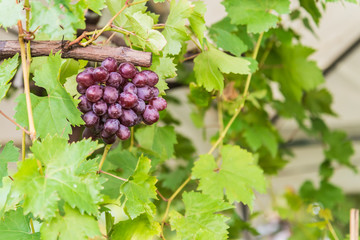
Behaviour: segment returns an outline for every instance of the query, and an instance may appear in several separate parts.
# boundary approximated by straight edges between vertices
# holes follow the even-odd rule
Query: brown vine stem
[[[126,4],[114,15],[100,31],[94,36],[89,40],[87,42],[81,43],[79,44],[84,47],[90,44],[96,40],[108,27],[110,27],[113,21],[127,8],[133,5],[135,5],[143,3],[149,1],[147,0],[140,1],[133,3],[129,3],[129,0],[128,0],[124,3]]]
[[[111,144],[107,144],[104,149],[104,151],[99,165],[99,169],[98,171],[100,174],[101,170],[101,169],[105,161],[107,155],[112,145]]]
[[[235,113],[224,129],[216,142],[213,146],[209,151],[208,154],[212,154],[213,152],[217,147],[223,140],[230,127],[244,106],[245,101],[248,93],[252,75],[251,73],[247,75],[247,79],[245,85],[243,96],[243,100],[240,104],[238,108],[236,109]],[[169,212],[170,206],[172,202],[175,198],[181,191],[190,181],[191,179],[191,174],[184,182],[172,195],[168,200],[168,202],[164,215],[162,219],[161,228],[163,240],[164,239],[166,238],[163,236],[163,228],[167,218]],[[257,56],[260,48],[260,44],[262,40],[263,36],[263,33],[261,33],[257,41],[252,57],[254,60]]]
[[[247,97],[252,76],[252,73],[248,73],[246,81],[244,91],[242,96],[242,100],[238,108],[236,109],[234,114],[219,137],[215,143],[209,151],[208,154],[212,154],[217,147],[223,140],[227,133],[229,129],[243,108],[245,104]],[[262,39],[263,35],[263,33],[261,33],[256,44],[252,57],[255,61],[256,60]]]
[[[106,172],[102,170],[97,171],[100,173],[102,173],[108,175],[120,180],[127,182],[128,180],[124,178],[122,178],[113,174]]]
[[[2,111],[0,109],[0,114],[2,115],[11,122],[18,127],[24,132],[29,135],[30,135],[30,132],[20,125],[14,120],[8,116]]]
[[[157,188],[156,191],[157,193],[163,201],[168,202],[168,199],[163,196]]]

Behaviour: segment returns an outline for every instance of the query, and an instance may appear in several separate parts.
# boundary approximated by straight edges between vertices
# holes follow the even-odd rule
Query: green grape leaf
[[[8,176],[7,165],[8,162],[15,162],[19,160],[20,153],[18,148],[14,146],[13,141],[9,141],[4,147],[1,153],[0,154],[0,187],[4,186],[3,185],[2,181],[3,177]],[[1,144],[0,146],[1,148]]]
[[[222,73],[229,74],[229,73],[244,74],[250,74],[249,64],[251,63],[243,58],[234,57],[212,47],[210,47],[208,51],[203,52],[197,56],[194,60],[194,69],[197,83],[202,86],[208,91],[217,90],[222,91],[224,87],[224,77]]]
[[[22,196],[13,190],[12,187],[13,182],[10,178],[6,177],[2,178],[3,185],[0,189],[0,219],[3,218],[5,213],[11,210],[15,210],[18,209],[18,203],[22,200]]]
[[[164,49],[164,55],[168,54],[173,55],[179,54],[181,50],[183,43],[184,42],[189,39],[187,32],[186,26],[186,22],[187,18],[191,16],[192,10],[192,6],[188,0],[183,0],[175,1],[177,0],[172,0],[170,4],[170,12],[168,16],[167,20],[165,24],[165,28],[162,32],[167,41],[167,43]]]
[[[87,213],[96,215],[98,211],[96,203],[100,201],[100,193],[101,186],[96,173],[96,169],[83,174],[82,170],[88,156],[99,147],[96,142],[85,140],[69,145],[66,139],[55,136],[54,137],[48,136],[41,142],[36,140],[31,148],[35,159],[28,159],[21,163],[19,170],[14,176],[14,188],[24,196],[23,208],[25,213],[31,212],[34,216],[43,219],[48,219],[55,216],[55,214],[58,210],[58,201],[63,200],[72,207],[77,207],[81,213]],[[43,175],[39,171],[37,161],[40,161],[44,166],[42,169]]]
[[[276,136],[268,127],[259,125],[254,125],[256,126],[248,126],[246,127],[244,132],[244,136],[247,142],[253,151],[256,151],[262,146],[266,147],[269,151],[272,157],[274,157],[277,155],[278,147],[278,142]]]
[[[311,181],[305,181],[302,185],[299,191],[299,193],[301,197],[309,202],[319,202],[323,204],[325,208],[329,208],[332,209],[336,204],[343,203],[344,199],[344,194],[340,188],[330,183],[325,181],[321,181],[319,189],[316,189]]]
[[[33,240],[39,240],[40,238],[40,233],[36,233],[32,234],[30,227],[29,220],[31,219],[28,217],[23,215],[23,211],[22,208],[17,208],[17,210],[12,210],[8,212],[6,212],[4,218],[0,218],[0,235],[2,239],[6,239]]]
[[[281,60],[282,68],[277,68],[273,70],[272,76],[274,80],[279,82],[281,90],[285,97],[290,99],[294,101],[300,102],[304,91],[309,91],[315,89],[319,85],[324,82],[324,78],[321,70],[317,66],[315,62],[307,60],[308,56],[312,54],[314,50],[310,48],[300,45],[290,46],[292,45],[283,45],[276,50]]]
[[[150,240],[154,239],[154,236],[159,236],[161,229],[160,224],[153,219],[153,217],[147,214],[143,214],[132,220],[121,221],[115,225],[114,224],[113,230],[111,235],[111,239],[133,240],[137,239],[146,240]]]
[[[202,1],[196,1],[191,3],[194,7],[193,11],[190,16],[189,18],[190,26],[193,31],[198,39],[200,43],[200,45],[203,45],[204,33],[206,30],[206,26],[205,22],[204,15],[206,11],[206,4]]]
[[[0,23],[0,27],[5,27],[3,28],[11,27],[14,25],[16,25],[18,20],[24,20],[23,8],[23,4],[17,4],[16,1],[6,0],[0,0],[0,17],[1,15]]]
[[[350,161],[350,157],[354,154],[354,150],[352,144],[352,142],[348,139],[347,134],[341,131],[328,131],[324,133],[323,140],[327,145],[327,147],[325,151],[325,156],[329,159],[334,160],[341,164],[354,168],[354,170],[356,169]]]
[[[216,43],[218,47],[230,52],[236,56],[240,56],[240,55],[248,50],[248,47],[237,35],[219,28],[211,28],[211,34],[212,40],[213,38]]]
[[[316,24],[317,25],[319,25],[319,22],[321,17],[321,13],[318,8],[316,3],[315,0],[300,0],[300,6],[302,7],[309,13]]]
[[[84,13],[88,7],[89,8],[98,14],[102,15],[100,11],[105,5],[104,0],[81,0],[76,2],[69,0],[65,0],[61,1],[58,0],[54,1],[46,1],[49,3],[45,5],[40,1],[35,1],[31,3],[31,13],[32,11],[30,22],[32,31],[39,26],[42,27],[37,31],[41,34],[43,34],[46,39],[60,39],[63,37],[66,39],[72,39],[76,33],[77,29],[85,29],[85,15]]]
[[[153,56],[153,61],[152,65],[150,69],[157,73],[159,77],[159,81],[156,86],[159,90],[160,95],[165,93],[165,92],[168,88],[166,81],[167,78],[172,78],[176,76],[176,66],[173,62],[174,58],[165,57],[161,57]]]
[[[13,78],[15,74],[19,63],[18,58],[19,55],[17,54],[11,58],[4,60],[0,66],[0,102],[6,95],[8,90],[9,90],[11,83],[8,82]],[[4,16],[5,15],[0,15],[0,16]],[[1,5],[0,8],[1,10]]]
[[[213,156],[208,154],[204,155],[201,155],[200,159],[195,163],[192,171],[194,178],[200,179],[198,189],[211,196],[222,199],[225,190],[226,195],[230,202],[238,201],[248,205],[252,209],[254,194],[253,189],[254,189],[260,192],[265,192],[266,186],[266,181],[263,172],[255,163],[252,154],[244,150],[237,146],[226,145],[221,149],[222,163],[220,169],[217,165]]]
[[[130,178],[128,182],[125,183],[121,186],[120,191],[126,197],[125,204],[125,210],[131,219],[137,218],[140,214],[147,212],[148,213],[152,211],[152,205],[151,199],[157,199],[156,189],[155,185],[157,181],[156,177],[150,176],[149,171],[151,167],[151,161],[148,157],[140,156],[136,169],[134,173]]]
[[[137,45],[144,49],[147,47],[153,52],[157,54],[164,48],[166,44],[166,40],[162,33],[156,30],[152,29],[154,22],[153,18],[152,18],[143,12],[139,11],[133,14],[126,14],[127,17],[136,35],[130,35],[132,41]]]
[[[131,24],[128,19],[126,15],[132,15],[137,12],[145,13],[147,9],[146,5],[146,1],[142,3],[138,3],[129,7],[126,8],[120,15],[116,17],[115,21],[116,25],[124,28],[129,30],[130,27],[131,29]],[[112,16],[113,16],[120,11],[123,6],[125,5],[126,0],[106,0],[106,4]],[[143,0],[135,0],[132,2],[138,2]]]
[[[34,79],[36,85],[45,89],[48,95],[49,96],[41,97],[31,94],[31,100],[36,132],[37,130],[37,135],[43,138],[49,134],[52,135],[57,134],[66,137],[72,132],[71,125],[75,125],[77,126],[83,124],[83,120],[81,118],[81,113],[77,108],[77,104],[78,100],[74,100],[61,84],[59,80],[60,78],[61,60],[60,53],[49,56],[41,69],[35,70]],[[15,119],[20,125],[28,127],[28,118],[25,97],[24,93],[17,98],[19,103],[16,109]]]
[[[310,111],[314,116],[318,115],[322,113],[330,114],[331,115],[335,115],[335,114],[331,108],[332,100],[332,96],[330,92],[326,89],[325,88],[319,90],[317,89],[309,91],[305,93],[303,99],[303,103],[304,107]]]
[[[162,161],[166,160],[170,158],[174,155],[174,146],[177,142],[176,138],[176,134],[174,130],[174,127],[170,126],[159,127],[154,125],[147,127],[138,129],[135,133],[135,137],[141,147],[153,151],[156,157]]]
[[[87,5],[89,9],[90,9],[96,13],[100,15],[101,15],[101,11],[99,10],[102,10],[105,6],[105,0],[86,0]]]
[[[227,239],[227,231],[228,227],[225,222],[230,218],[220,214],[214,214],[217,212],[233,208],[233,206],[221,200],[211,198],[211,196],[196,192],[185,192],[183,195],[183,201],[185,205],[185,214],[184,216],[175,211],[170,212],[170,222],[172,230],[177,230],[177,236],[183,239],[207,239],[212,240]]]
[[[279,20],[277,16],[273,14],[275,12],[279,14],[284,14],[289,13],[290,0],[269,0],[265,1],[243,0],[225,0],[221,3],[223,3],[233,24],[242,25],[247,25],[248,32],[253,33],[259,33],[268,31],[271,28],[276,27],[276,25]]]
[[[81,214],[78,210],[74,209],[67,205],[64,206],[65,215],[61,215],[57,212],[55,217],[50,220],[43,223],[40,230],[42,239],[53,240],[68,240],[70,239],[85,240],[96,237],[101,235],[98,224],[94,217],[85,214]]]
[[[212,99],[212,98],[211,94],[202,87],[197,86],[195,83],[191,82],[189,86],[190,88],[190,92],[188,96],[188,97],[192,103],[193,103],[200,107],[208,107]]]

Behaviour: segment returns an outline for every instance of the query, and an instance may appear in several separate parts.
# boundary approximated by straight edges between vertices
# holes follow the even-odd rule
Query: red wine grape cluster
[[[101,137],[106,144],[113,144],[116,140],[116,136],[122,140],[130,138],[130,132],[129,128],[142,122],[146,124],[150,125],[158,121],[159,117],[158,111],[164,110],[167,105],[165,99],[158,97],[159,91],[155,86],[158,81],[158,76],[154,71],[146,70],[139,72],[130,62],[122,63],[118,66],[116,60],[112,58],[107,58],[102,63],[100,67],[95,68],[89,67],[77,75],[76,79],[78,92],[82,94],[79,98],[80,102],[78,108],[84,113],[82,117],[85,123],[86,127],[83,133],[84,138],[92,137],[94,139]]]

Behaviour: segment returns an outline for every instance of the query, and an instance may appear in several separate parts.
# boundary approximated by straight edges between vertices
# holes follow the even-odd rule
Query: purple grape
[[[134,93],[128,92],[122,92],[119,97],[118,101],[123,108],[125,108],[129,109],[135,107],[138,103],[138,97]]]
[[[119,96],[119,93],[117,89],[113,87],[109,86],[106,86],[104,89],[103,98],[106,103],[111,104],[116,102]]]
[[[131,134],[131,133],[128,127],[124,126],[125,125],[120,124],[120,126],[117,132],[116,133],[117,137],[122,140],[125,140],[129,138]]]
[[[112,72],[116,72],[117,70],[117,63],[115,59],[111,57],[109,57],[105,59],[101,64],[101,66],[105,68],[109,73]]]
[[[122,114],[122,108],[120,104],[116,103],[112,104],[108,107],[108,115],[110,118],[114,118],[115,119],[120,118],[120,117]]]
[[[153,98],[153,89],[150,87],[146,85],[144,87],[138,88],[137,89],[137,96],[141,99],[145,101],[148,101]]]
[[[142,87],[146,85],[148,81],[147,75],[142,72],[140,72],[136,74],[132,81],[133,84],[137,87]]]
[[[121,85],[123,85],[125,82],[125,80],[119,73],[115,72],[111,72],[109,75],[109,77],[106,83],[109,86],[113,87],[117,89],[119,89]]]
[[[105,137],[102,138],[105,143],[107,144],[111,144],[115,143],[116,139],[116,135],[112,135],[114,136],[110,136],[109,138],[103,138]]]
[[[92,106],[92,103],[89,101],[88,100],[85,95],[81,95],[79,98],[80,102],[79,101],[78,107],[81,112],[85,113],[91,110]]]
[[[105,83],[109,77],[109,74],[107,70],[105,69],[107,68],[102,67],[98,67],[94,69],[93,74],[94,81],[98,83]]]
[[[126,62],[125,63],[121,63],[118,69],[118,72],[125,78],[130,79],[134,78],[134,77],[137,72],[136,68],[135,67],[132,63]]]
[[[160,97],[156,97],[156,98],[151,99],[149,102],[150,105],[154,107],[157,111],[161,111],[165,109],[167,107],[167,103],[165,99]]]
[[[143,114],[143,121],[148,125],[150,125],[158,121],[159,119],[159,114],[157,110],[152,106],[151,105],[147,105]]]
[[[112,119],[110,118],[105,122],[104,127],[104,131],[105,131],[110,134],[115,134],[117,130],[118,131],[120,123],[118,119]]]
[[[133,110],[129,109],[123,109],[123,113],[121,117],[120,118],[120,123],[125,126],[130,127],[135,125],[138,117],[136,113]]]
[[[135,113],[139,115],[143,113],[145,110],[145,106],[146,106],[145,102],[141,99],[138,99],[138,104],[134,107],[132,109]]]
[[[89,138],[96,139],[96,135],[92,129],[85,127],[85,128],[82,134],[82,138],[88,139]]]
[[[82,116],[83,121],[84,120],[86,127],[92,127],[96,125],[99,121],[99,117],[92,111],[90,111],[86,113]]]
[[[81,94],[85,94],[87,87],[83,85],[78,83],[77,87],[77,91]]]
[[[92,74],[94,70],[94,68],[93,67],[89,67],[83,70],[85,71],[82,72],[91,73]]]
[[[158,83],[159,79],[158,75],[154,72],[150,70],[145,70],[141,72],[144,73],[147,77],[147,85],[152,87],[156,85]]]
[[[157,87],[152,87],[153,93],[153,98],[158,97],[159,93],[159,91]]]
[[[107,132],[104,130],[102,130],[100,134],[101,137],[104,138],[109,138],[113,136],[115,134],[111,134]]]
[[[98,101],[92,105],[92,109],[95,114],[99,116],[101,116],[105,114],[106,112],[107,114],[107,105],[105,101],[101,100]]]
[[[103,94],[103,89],[98,85],[91,85],[86,91],[86,96],[89,101],[94,103],[98,101],[102,98]]]
[[[123,92],[130,92],[136,94],[137,94],[137,90],[136,86],[132,83],[130,82],[126,82],[128,83],[124,84],[123,88]]]
[[[106,119],[109,119],[110,118],[107,112],[106,115],[105,113],[102,117],[101,115],[101,122],[104,123],[108,120]]]
[[[93,132],[94,130],[95,134],[99,134],[103,131],[104,127],[104,124],[102,122],[98,122],[93,128]]]
[[[94,84],[95,82],[93,76],[91,72],[82,72],[78,74],[76,78],[77,83],[82,85],[83,86],[88,87]]]

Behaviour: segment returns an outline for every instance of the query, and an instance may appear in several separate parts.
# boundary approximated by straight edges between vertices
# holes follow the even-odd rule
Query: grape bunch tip
[[[86,126],[83,132],[83,138],[91,138],[93,139],[102,138],[106,144],[113,144],[117,137],[121,140],[125,140],[129,138],[131,134],[129,128],[142,122],[148,125],[153,124],[159,120],[159,111],[164,110],[167,106],[166,100],[158,96],[160,91],[155,87],[159,79],[157,74],[151,70],[146,70],[139,72],[132,63],[126,62],[119,65],[114,58],[109,57],[104,60],[99,67],[94,68],[90,67],[79,73],[76,78],[77,84],[77,90],[81,95],[79,99],[78,109],[83,113],[82,117]]]

